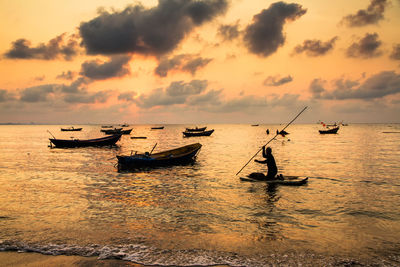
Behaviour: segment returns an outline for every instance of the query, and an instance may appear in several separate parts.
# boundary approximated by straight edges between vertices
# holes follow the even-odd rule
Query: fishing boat
[[[135,136],[131,137],[131,139],[147,139],[147,137],[143,136]]]
[[[106,134],[110,135],[111,134],[123,134],[127,135],[130,134],[133,129],[127,129],[123,130],[122,128],[115,128],[117,129],[104,130],[100,130]]]
[[[164,129],[164,126],[161,126],[157,127],[151,127],[152,130],[160,129]]]
[[[253,124],[250,126],[255,127],[259,126],[259,124]]]
[[[101,128],[111,128],[114,126],[110,125],[105,125],[101,126]]]
[[[170,166],[173,165],[181,165],[193,162],[196,158],[202,145],[198,143],[192,144],[177,148],[152,154],[150,153],[139,154],[135,153],[135,154],[129,156],[125,156],[117,155],[118,163],[118,170],[137,169],[148,167]]]
[[[83,129],[81,128],[75,128],[72,126],[68,128],[61,128],[61,131],[80,131]]]
[[[122,128],[116,128],[112,129],[101,129],[100,131],[106,134],[116,134],[121,132],[122,130]]]
[[[108,146],[115,145],[116,142],[121,138],[121,134],[118,134],[114,135],[100,138],[92,139],[80,140],[82,139],[61,139],[51,138],[49,139],[51,143],[52,145],[53,143],[55,147],[62,148],[84,147],[95,146]]]
[[[189,132],[187,131],[183,132],[184,137],[188,137],[201,136],[210,136],[214,131],[214,129],[206,131],[202,131],[198,132],[200,131]]]
[[[322,134],[336,134],[338,131],[340,127],[338,125],[337,127],[325,130],[319,130],[319,133]]]
[[[205,131],[207,127],[202,127],[198,128],[197,126],[194,128],[186,128],[186,132],[198,132]]]
[[[296,176],[286,176],[285,175],[283,179],[276,178],[278,179],[271,180],[267,180],[257,179],[249,177],[250,176],[255,176],[252,174],[256,174],[256,176],[264,176],[264,174],[260,173],[253,173],[246,177],[240,177],[241,182],[242,181],[249,182],[262,182],[273,185],[297,186],[303,185],[307,183],[308,181],[308,177]]]

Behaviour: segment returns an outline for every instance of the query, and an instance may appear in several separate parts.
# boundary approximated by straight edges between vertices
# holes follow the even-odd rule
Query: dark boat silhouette
[[[183,135],[186,137],[203,136],[210,136],[214,131],[214,129],[206,131],[195,131],[189,132],[187,131],[183,132]]]
[[[194,161],[202,145],[198,143],[193,143],[195,144],[188,145],[174,149],[169,150],[156,153],[152,154],[148,153],[140,154],[136,154],[128,156],[117,155],[118,163],[118,170],[140,169],[146,167],[156,167],[163,166],[180,165],[190,163]]]
[[[49,139],[52,144],[54,144],[55,147],[60,148],[67,148],[80,147],[101,146],[108,146],[115,145],[116,142],[121,138],[121,134],[117,134],[115,135],[93,139],[88,139],[84,140],[80,139],[61,139],[51,138]]]

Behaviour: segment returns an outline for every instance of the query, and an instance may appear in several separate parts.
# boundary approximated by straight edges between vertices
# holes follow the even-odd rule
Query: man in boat
[[[267,175],[263,175],[263,176],[254,174],[256,175],[253,176],[259,176],[257,177],[250,177],[253,178],[261,180],[272,180],[277,179],[276,177],[278,170],[274,157],[272,154],[272,149],[269,147],[266,148],[264,145],[262,148],[262,156],[266,159],[262,161],[256,159],[255,162],[263,164],[267,164],[268,170]]]

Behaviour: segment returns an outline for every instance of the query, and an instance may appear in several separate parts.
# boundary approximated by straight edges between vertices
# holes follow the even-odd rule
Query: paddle
[[[262,149],[262,147],[266,146],[267,145],[273,140],[283,131],[295,120],[307,109],[307,105],[301,112],[297,114],[297,116],[288,123],[281,131],[277,131],[277,132],[273,138],[271,139],[256,152],[250,159],[236,174],[237,176],[250,162]]]

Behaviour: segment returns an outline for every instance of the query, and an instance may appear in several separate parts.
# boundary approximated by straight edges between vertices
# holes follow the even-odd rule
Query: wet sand
[[[51,266],[65,267],[69,266],[82,267],[96,266],[113,267],[127,267],[125,266],[143,267],[144,265],[137,264],[125,261],[119,260],[100,260],[95,257],[66,256],[57,256],[45,255],[37,253],[30,253],[8,252],[0,252],[0,266],[9,267],[41,267],[46,266],[53,267]]]
[[[100,267],[143,267],[148,266],[121,260],[114,260],[110,259],[104,260],[100,260],[95,257],[67,256],[62,255],[60,256],[45,255],[37,253],[4,252],[0,252],[0,267],[44,267],[42,266],[50,267],[89,267],[93,266]],[[215,265],[212,267],[228,267],[230,266],[224,265]]]

